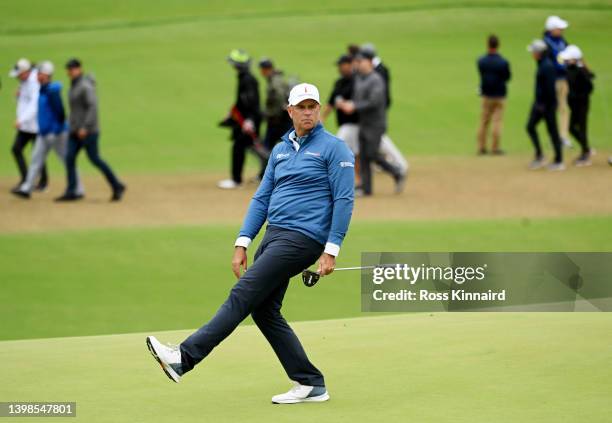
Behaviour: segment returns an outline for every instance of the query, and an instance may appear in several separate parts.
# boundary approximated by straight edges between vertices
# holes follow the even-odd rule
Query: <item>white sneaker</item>
[[[536,158],[530,163],[529,168],[531,170],[537,170],[545,166],[545,163],[544,158]]]
[[[149,350],[158,363],[160,364],[165,374],[173,381],[177,383],[180,382],[181,376],[183,372],[181,370],[181,354],[178,346],[163,345],[153,336],[148,336],[146,339],[146,343]]]
[[[566,169],[564,164],[562,163],[552,163],[548,165],[547,169],[550,171],[563,171]]]
[[[305,402],[323,402],[329,400],[330,397],[325,387],[304,386],[296,382],[295,383],[294,387],[284,394],[280,394],[272,397],[272,403],[277,404],[291,404]]]
[[[223,189],[229,190],[234,189],[241,187],[241,184],[236,183],[234,180],[230,179],[226,179],[218,182],[217,185],[218,188]]]

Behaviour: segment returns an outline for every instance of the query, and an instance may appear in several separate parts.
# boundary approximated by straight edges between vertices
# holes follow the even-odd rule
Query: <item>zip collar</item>
[[[311,138],[323,130],[323,125],[319,122],[306,136],[302,137],[304,139],[300,145],[300,149],[301,148],[312,139]],[[293,148],[293,142],[289,136],[294,133],[295,129],[291,128],[288,132],[283,135],[282,140],[288,144]]]

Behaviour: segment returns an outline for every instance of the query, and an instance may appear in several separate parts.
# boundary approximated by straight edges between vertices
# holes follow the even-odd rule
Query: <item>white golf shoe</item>
[[[234,180],[230,179],[224,179],[226,180],[222,180],[217,183],[217,187],[221,189],[230,190],[240,188],[242,187],[242,185],[235,182]]]
[[[294,382],[296,384],[288,392],[272,397],[272,403],[277,404],[292,404],[304,402],[323,402],[329,400],[330,397],[325,387],[313,386],[307,386]]]
[[[180,382],[182,373],[181,358],[181,354],[178,346],[163,345],[153,336],[148,336],[146,339],[146,343],[149,350],[158,363],[160,364],[165,374],[173,381],[177,383]]]

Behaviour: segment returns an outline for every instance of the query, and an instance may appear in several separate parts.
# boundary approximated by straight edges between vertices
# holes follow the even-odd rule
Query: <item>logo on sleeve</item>
[[[276,159],[278,160],[286,158],[290,156],[290,153],[279,153],[276,155]]]
[[[346,161],[342,161],[341,163],[340,161],[340,166],[343,167],[354,167],[354,164],[351,162]]]

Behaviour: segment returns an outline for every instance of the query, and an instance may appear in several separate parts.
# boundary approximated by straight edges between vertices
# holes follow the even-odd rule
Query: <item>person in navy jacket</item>
[[[287,110],[294,124],[272,151],[261,184],[253,197],[235,245],[232,269],[238,280],[225,302],[212,319],[175,348],[166,346],[152,336],[147,337],[148,348],[170,378],[176,382],[202,360],[250,314],[258,327],[271,345],[287,374],[296,384],[290,391],[273,397],[273,403],[320,402],[329,399],[323,375],[309,360],[298,338],[283,317],[280,310],[290,279],[318,261],[318,273],[323,276],[333,273],[336,258],[349,226],[354,202],[354,156],[345,143],[324,129],[320,122],[320,102],[317,88],[309,84],[298,84],[291,91]],[[268,226],[254,257],[254,265],[247,267],[247,249],[267,220]]]

